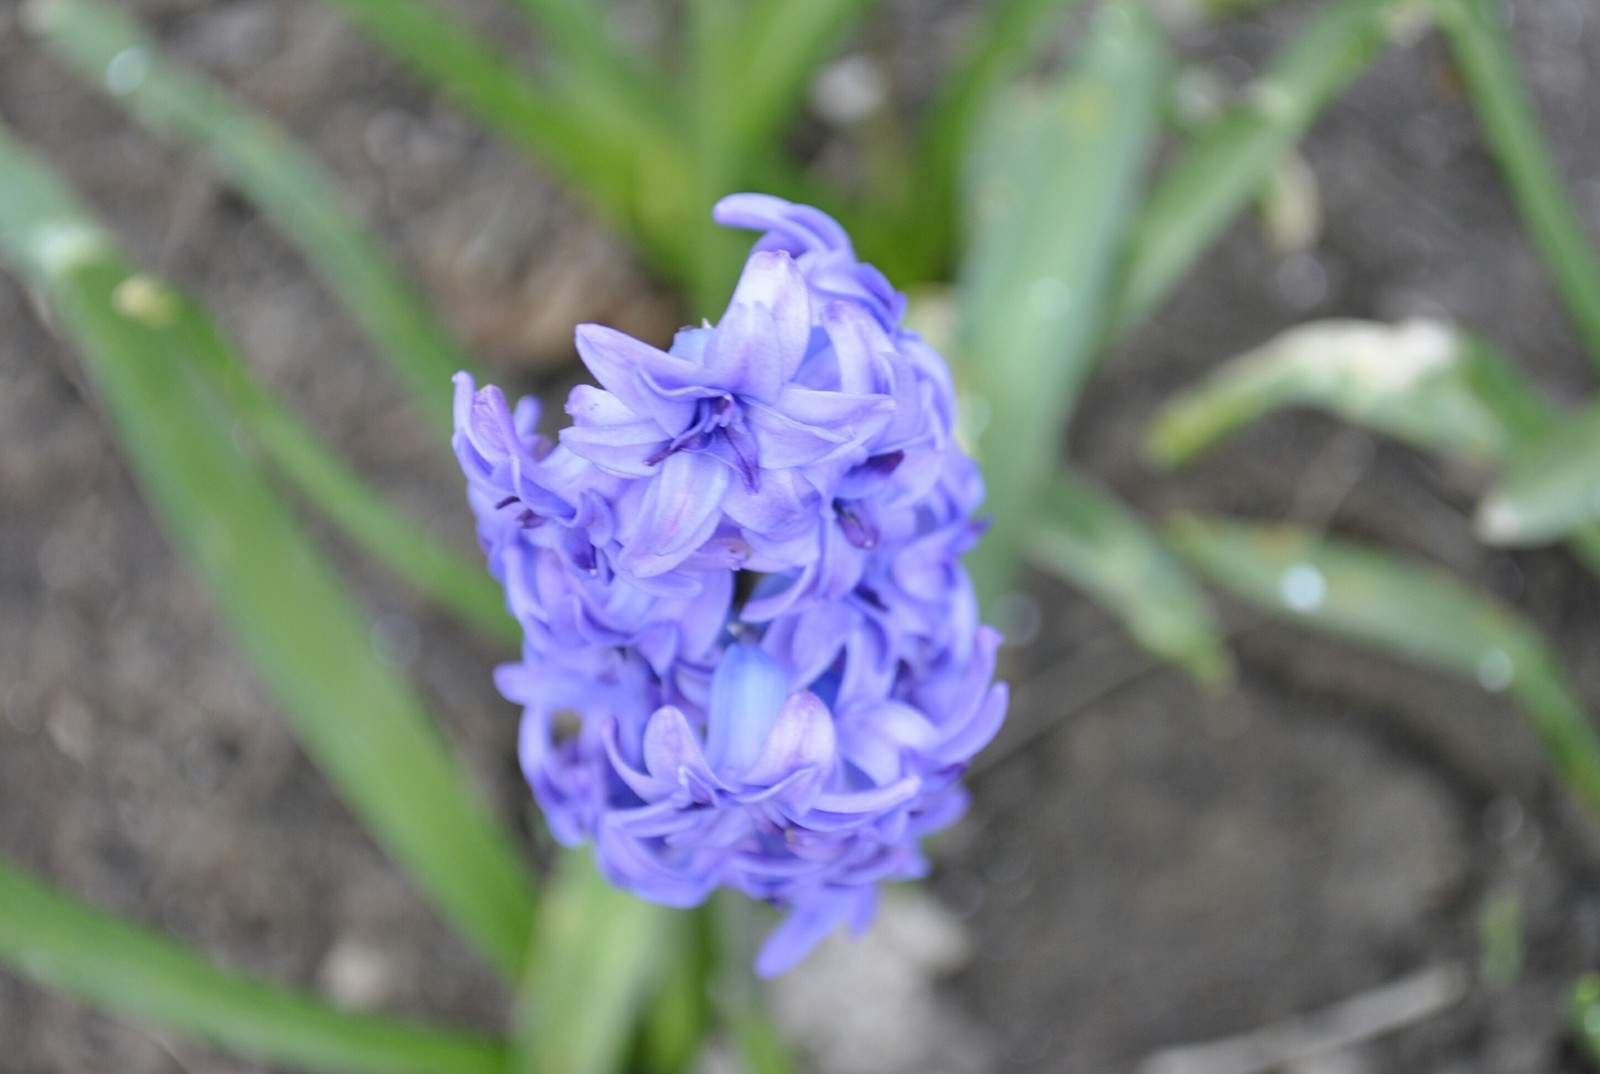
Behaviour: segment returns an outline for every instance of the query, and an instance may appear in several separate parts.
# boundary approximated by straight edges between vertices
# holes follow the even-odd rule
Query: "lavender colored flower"
[[[928,868],[917,841],[959,817],[967,802],[958,777],[1004,718],[1006,687],[992,683],[999,635],[979,622],[972,587],[958,557],[978,538],[982,477],[954,439],[954,390],[942,358],[900,323],[905,302],[876,269],[857,261],[846,233],[826,214],[761,194],[727,197],[714,211],[719,222],[763,232],[719,322],[682,330],[665,351],[597,325],[578,328],[577,349],[599,385],[574,388],[566,405],[573,422],[554,440],[539,436],[537,403],[508,404],[499,391],[458,374],[455,443],[488,563],[525,635],[521,659],[498,670],[499,689],[524,710],[519,752],[526,777],[560,841],[593,843],[607,879],[655,902],[693,907],[718,887],[735,887],[788,913],[757,959],[760,973],[782,973],[841,922],[860,930],[872,917],[879,881],[915,879]]]

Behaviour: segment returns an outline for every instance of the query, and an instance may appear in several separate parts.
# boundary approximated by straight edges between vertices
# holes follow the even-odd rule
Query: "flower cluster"
[[[782,973],[842,921],[861,929],[873,914],[878,881],[916,878],[926,870],[918,838],[955,820],[966,804],[957,778],[1002,721],[1007,692],[992,682],[999,635],[978,622],[975,598],[958,556],[976,540],[983,481],[954,438],[954,391],[943,359],[900,322],[905,301],[876,269],[857,261],[846,233],[823,212],[750,193],[721,201],[718,222],[763,232],[719,323],[681,330],[667,352],[595,324],[577,329],[578,353],[600,385],[574,388],[566,405],[573,422],[553,441],[539,435],[536,400],[510,407],[500,392],[457,375],[455,444],[489,563],[526,635],[521,662],[499,669],[500,691],[524,707],[520,762],[557,838],[569,845],[592,839],[604,875],[645,898],[676,906],[697,905],[717,886],[732,886],[789,912],[757,960],[762,974]]]

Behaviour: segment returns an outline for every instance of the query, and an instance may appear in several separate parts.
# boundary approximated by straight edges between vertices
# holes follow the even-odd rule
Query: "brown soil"
[[[1257,1029],[1445,961],[1477,966],[1480,910],[1492,894],[1516,893],[1525,919],[1526,963],[1520,976],[1316,1070],[1497,1074],[1581,1069],[1561,1025],[1566,986],[1600,956],[1600,840],[1558,791],[1520,714],[1476,687],[1332,646],[1229,606],[1243,674],[1238,692],[1213,699],[1141,656],[1109,619],[1064,586],[1031,578],[1038,632],[1014,650],[1012,722],[976,776],[974,815],[940,842],[935,892],[969,924],[979,955],[948,989],[995,1040],[1000,1071],[1125,1071],[1159,1048]],[[239,968],[335,992],[363,985],[384,1009],[497,1029],[506,997],[386,862],[303,757],[139,498],[67,347],[11,276],[0,279],[0,853],[105,906],[162,927]],[[1304,150],[1320,184],[1325,226],[1309,256],[1278,257],[1248,220],[1094,382],[1072,435],[1072,456],[1152,515],[1177,507],[1320,523],[1451,567],[1515,603],[1548,631],[1590,704],[1600,704],[1600,590],[1559,552],[1489,553],[1473,542],[1467,517],[1483,477],[1305,414],[1271,419],[1176,476],[1154,476],[1138,462],[1137,440],[1159,402],[1217,362],[1306,317],[1449,315],[1501,341],[1552,396],[1576,403],[1593,379],[1508,205],[1438,40],[1389,54],[1322,123]],[[282,0],[140,0],[170,50],[272,113],[312,146],[508,389],[544,387],[571,377],[570,325],[596,319],[659,338],[677,322],[675,303],[546,179],[402,75],[315,4]],[[136,131],[24,41],[13,7],[0,0],[0,115],[73,180],[146,264],[196,291],[240,339],[258,368],[387,491],[439,532],[469,541],[458,481],[320,283],[207,168]],[[530,821],[511,749],[515,715],[488,683],[497,654],[330,541],[358,582],[381,645],[433,695],[449,733],[505,815]],[[24,1074],[193,1074],[261,1069],[189,1043],[124,1025],[0,972],[0,1069]],[[1600,90],[1600,16],[1581,0],[1521,0],[1516,34],[1559,159],[1600,233],[1600,144],[1590,104]],[[1250,70],[1307,12],[1298,2],[1223,32],[1189,32],[1182,45],[1232,78]],[[905,2],[888,8],[871,40],[938,39]]]

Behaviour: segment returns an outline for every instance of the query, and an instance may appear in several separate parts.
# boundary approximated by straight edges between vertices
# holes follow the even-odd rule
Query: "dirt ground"
[[[1129,1072],[1164,1048],[1254,1031],[1429,970],[1463,975],[1465,996],[1395,1032],[1293,1066],[1301,1074],[1510,1074],[1585,1070],[1562,1029],[1565,989],[1600,957],[1600,838],[1559,793],[1520,714],[1474,686],[1336,647],[1225,606],[1243,672],[1236,692],[1211,698],[1139,654],[1110,619],[1063,586],[1034,577],[1012,655],[1017,695],[1009,726],[974,776],[974,814],[940,841],[933,891],[969,932],[974,956],[941,990],[972,1021],[994,1072]],[[506,1001],[497,984],[390,867],[304,759],[139,498],[68,351],[24,289],[0,274],[0,852],[99,904],[162,927],[234,966],[391,1010],[496,1030]],[[1575,404],[1594,383],[1510,209],[1436,37],[1390,53],[1319,126],[1303,151],[1321,189],[1323,231],[1310,253],[1277,256],[1247,220],[1094,381],[1071,436],[1071,455],[1153,516],[1178,507],[1326,525],[1453,568],[1515,603],[1549,632],[1590,707],[1600,707],[1600,589],[1560,552],[1490,553],[1473,542],[1467,516],[1484,477],[1302,413],[1266,421],[1177,475],[1152,475],[1138,459],[1138,439],[1159,402],[1221,360],[1306,317],[1451,316],[1495,338],[1555,398]],[[681,316],[673,300],[543,177],[397,71],[312,2],[139,0],[170,50],[272,113],[312,146],[508,390],[548,388],[572,378],[571,325],[593,319],[661,339]],[[459,481],[315,277],[202,165],[147,138],[25,43],[14,4],[0,0],[0,115],[73,180],[146,264],[200,293],[268,378],[387,491],[439,533],[470,541]],[[504,814],[536,832],[513,758],[514,711],[494,694],[487,672],[502,654],[430,611],[333,540],[376,620],[375,640],[431,693],[448,731]],[[115,1021],[0,972],[0,1070],[17,1074],[223,1074],[264,1068]],[[1520,0],[1515,33],[1556,151],[1591,226],[1600,234],[1600,12],[1584,0]],[[1310,9],[1297,1],[1223,31],[1186,31],[1185,53],[1239,82]],[[1511,894],[1521,905],[1526,960],[1515,980],[1492,987],[1478,977],[1483,908]],[[886,6],[869,40],[934,54],[959,31],[962,9],[904,1]]]

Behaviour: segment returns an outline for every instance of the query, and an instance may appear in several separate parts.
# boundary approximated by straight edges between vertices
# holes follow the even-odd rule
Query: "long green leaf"
[[[671,122],[670,96],[662,74],[643,57],[621,48],[606,24],[606,5],[585,0],[515,0],[540,32],[545,54],[559,81],[571,87],[571,94],[582,98],[589,106],[613,117],[620,124],[646,125]]]
[[[1542,739],[1556,770],[1576,797],[1600,814],[1600,738],[1580,705],[1564,673],[1535,628],[1510,609],[1440,570],[1284,525],[1254,525],[1184,517],[1170,528],[1174,546],[1212,581],[1267,612],[1388,655],[1398,655],[1470,678],[1492,692],[1504,691],[1518,703]]]
[[[1497,544],[1530,544],[1565,537],[1585,567],[1600,577],[1599,478],[1591,478],[1590,452],[1600,448],[1600,431],[1587,416],[1563,425],[1558,415],[1496,348],[1469,332],[1422,320],[1394,326],[1357,321],[1326,321],[1300,325],[1221,367],[1197,387],[1175,397],[1157,416],[1144,447],[1157,465],[1177,466],[1239,428],[1283,406],[1312,406],[1421,448],[1482,464],[1509,467],[1509,475],[1478,505],[1477,528],[1483,540]]]
[[[1446,33],[1485,132],[1528,230],[1565,304],[1569,316],[1594,363],[1600,366],[1600,256],[1589,239],[1583,219],[1572,203],[1540,133],[1538,120],[1521,81],[1500,5],[1494,0],[1433,0],[1438,21]]]
[[[844,33],[870,10],[877,0],[761,0],[750,8],[747,35],[740,49],[740,90],[727,101],[733,140],[742,146],[755,146],[778,138],[803,96],[808,83]]]
[[[1275,410],[1296,405],[1317,408],[1424,448],[1485,464],[1504,460],[1522,438],[1551,419],[1548,406],[1502,357],[1474,337],[1439,322],[1416,320],[1393,326],[1371,322],[1338,320],[1302,324],[1218,368],[1205,381],[1173,398],[1156,417],[1146,442],[1147,454],[1161,466],[1177,466],[1229,434]]]
[[[1577,416],[1553,426],[1546,435],[1535,440],[1514,457],[1502,479],[1479,504],[1478,519],[1479,532],[1492,543],[1514,545],[1539,544],[1567,536],[1574,531],[1600,522],[1600,406],[1592,405]]]
[[[228,340],[196,309],[174,320],[174,327],[188,334],[190,345],[179,352],[200,371],[270,461],[300,493],[364,549],[422,593],[467,619],[487,634],[513,647],[521,642],[521,630],[507,613],[501,591],[480,565],[423,531],[417,524],[397,511],[381,494],[345,464],[329,446],[251,376]],[[191,304],[186,298],[151,281],[122,294],[140,301],[171,304],[175,308]]]
[[[688,914],[679,915],[674,927],[659,934],[663,969],[645,1014],[639,1040],[639,1056],[634,1066],[642,1068],[642,1074],[687,1074],[694,1069],[703,1052],[712,1014],[708,982],[711,966],[708,907],[701,907]]]
[[[1589,973],[1580,978],[1573,989],[1569,1008],[1571,1025],[1575,1036],[1584,1053],[1593,1061],[1600,1062],[1600,973]]]
[[[533,915],[532,885],[517,849],[473,793],[416,693],[376,658],[368,627],[339,580],[259,471],[234,442],[230,418],[213,406],[185,353],[197,340],[214,336],[214,327],[193,324],[199,310],[133,269],[112,239],[19,144],[0,131],[0,252],[52,301],[66,332],[75,340],[138,478],[176,543],[207,584],[236,637],[276,695],[300,740],[377,838],[494,965],[514,977],[519,971]]]
[[[308,994],[217,968],[198,954],[153,931],[115,917],[64,894],[0,860],[0,959],[35,981],[122,1016],[160,1026],[266,1062],[310,1069],[388,1074],[498,1074],[506,1068],[504,1043],[464,1032],[431,1028],[339,1010]]]
[[[979,124],[998,110],[998,98],[1052,42],[1051,30],[1078,4],[1078,0],[994,0],[953,70],[942,80],[922,128],[916,163],[907,172],[901,197],[903,204],[887,237],[877,238],[869,229],[861,245],[876,256],[876,246],[893,247],[899,271],[912,279],[936,278],[952,259],[957,230],[957,201],[964,156],[976,139]]]
[[[744,1074],[795,1074],[798,1068],[788,1045],[773,1022],[762,996],[760,983],[753,970],[757,950],[754,938],[762,908],[739,892],[723,889],[714,894],[707,906],[715,948],[712,998],[718,1019],[743,1063]]]
[[[693,266],[691,254],[680,242],[698,208],[690,167],[674,130],[643,128],[632,122],[619,127],[614,112],[592,108],[585,95],[565,92],[520,70],[515,60],[484,37],[466,28],[428,0],[323,0],[480,121],[541,161],[592,205],[604,219],[635,239],[658,266],[684,280]]]
[[[736,190],[744,164],[743,147],[738,143],[728,117],[734,102],[749,90],[749,76],[739,63],[743,35],[747,32],[748,15],[741,4],[731,0],[691,0],[686,9],[686,72],[684,89],[696,194],[694,200],[700,210],[686,224],[685,240],[694,250],[689,280],[696,311],[703,316],[716,316],[733,286],[744,251],[749,249],[750,235],[716,226],[709,215],[717,199]]]
[[[320,167],[273,124],[225,96],[222,92],[168,64],[153,41],[118,7],[103,0],[50,0],[32,7],[31,24],[54,54],[161,135],[205,150],[227,176],[308,258],[378,347],[427,417],[443,432],[451,429],[451,375],[472,363],[429,312],[425,301],[390,265],[379,248],[348,213],[335,186]]]
[[[1121,620],[1138,643],[1152,653],[1187,670],[1200,684],[1215,687],[1232,680],[1232,662],[1203,594],[1156,534],[1119,501],[1065,470],[1048,489],[1036,514],[1029,549],[1031,561],[1081,588]]]
[[[1274,61],[1243,103],[1227,110],[1200,132],[1154,188],[1133,233],[1129,263],[1111,323],[1112,335],[1121,336],[1141,322],[1162,300],[1248,203],[1265,187],[1275,168],[1329,103],[1365,69],[1388,41],[1410,29],[1419,20],[1419,0],[1331,0]]]
[[[668,931],[688,924],[687,917],[610,886],[596,872],[588,849],[564,852],[556,877],[544,899],[527,963],[527,975],[519,994],[513,1070],[519,1074],[614,1074],[627,1058],[630,1031],[642,1014],[644,1002],[665,969],[663,957],[671,948]]]
[[[992,601],[1007,590],[1027,541],[1031,514],[1054,465],[1061,434],[1076,394],[1092,363],[1124,229],[1135,200],[1156,128],[1167,64],[1161,30],[1140,5],[1112,5],[1099,16],[1080,57],[1060,84],[1041,95],[1016,95],[996,111],[972,153],[965,199],[970,250],[962,270],[958,354],[963,373],[993,414],[980,439],[979,456],[990,461],[987,509],[995,524],[971,558],[975,579],[983,598]]]

